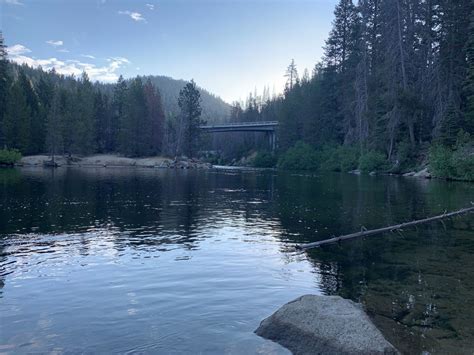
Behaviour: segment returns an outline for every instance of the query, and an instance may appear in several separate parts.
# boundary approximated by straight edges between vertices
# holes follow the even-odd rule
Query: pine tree
[[[149,78],[144,87],[144,92],[147,109],[147,120],[146,124],[148,127],[147,132],[150,133],[148,145],[148,154],[157,154],[161,152],[163,143],[164,127],[165,116],[160,93],[151,82]]]
[[[138,77],[131,81],[127,91],[126,104],[124,114],[124,121],[121,127],[121,134],[120,149],[122,153],[132,157],[147,155],[149,152],[147,148],[149,145],[151,128],[146,123],[147,109],[142,79]]]
[[[97,153],[103,153],[107,152],[108,147],[109,133],[109,126],[110,122],[108,112],[106,105],[106,96],[99,91],[95,92],[94,105],[95,131],[95,144],[97,148]]]
[[[333,27],[331,31],[325,47],[325,61],[327,66],[334,66],[340,72],[344,72],[346,68],[346,63],[348,59],[355,47],[354,29],[358,19],[356,8],[351,0],[341,0],[334,11],[335,18],[333,22]]]
[[[111,146],[113,151],[123,152],[126,148],[127,142],[127,126],[126,117],[127,95],[128,90],[126,82],[122,76],[120,76],[114,88],[112,103],[112,111],[111,134]]]
[[[81,154],[93,154],[96,150],[94,128],[95,127],[94,110],[94,92],[92,84],[89,79],[88,75],[84,72],[78,84],[76,95],[77,95],[77,110],[74,115],[76,119],[75,126],[76,131],[73,140],[73,151]]]
[[[11,87],[8,93],[3,125],[5,138],[6,147],[12,149],[18,149],[23,154],[27,154],[30,140],[30,112],[24,92],[20,83],[17,80]]]
[[[294,87],[294,86],[299,84],[299,79],[296,65],[294,59],[292,59],[292,60],[286,71],[285,76],[287,79],[285,86],[285,93],[287,93],[291,91]]]
[[[48,111],[46,129],[46,145],[53,162],[55,159],[55,155],[62,153],[63,149],[63,141],[62,130],[61,128],[63,124],[62,116],[61,97],[60,89],[57,85],[53,92],[53,96],[51,104]]]
[[[29,138],[28,147],[25,154],[37,154],[42,152],[44,148],[45,134],[45,124],[44,117],[41,113],[39,100],[36,89],[33,86],[31,79],[27,77],[22,68],[19,73],[18,81],[26,98],[26,103],[28,107],[28,111],[30,112],[29,123],[29,131],[32,133]]]
[[[186,155],[192,158],[197,152],[200,139],[200,131],[199,126],[205,123],[201,118],[202,109],[201,108],[201,100],[199,91],[193,79],[179,92],[178,104],[181,110],[180,121],[178,152]]]
[[[469,0],[457,0],[453,1],[441,1],[440,5],[441,9],[439,55],[439,65],[440,87],[439,100],[441,101],[439,113],[436,117],[434,131],[434,138],[443,137],[443,141],[447,139],[446,135],[456,130],[455,127],[459,129],[463,126],[463,120],[464,116],[461,114],[463,106],[463,89],[468,71],[468,55],[466,51],[468,48],[467,44],[469,39],[469,27],[472,5]],[[452,141],[456,137],[449,137],[448,140]],[[449,131],[446,127],[450,127]]]
[[[45,152],[47,149],[46,139],[48,119],[47,117],[50,110],[54,95],[54,87],[51,76],[43,73],[42,74],[39,81],[35,89],[38,99],[38,119],[35,123],[40,124],[41,128],[39,128],[41,133],[39,137],[36,138],[37,142],[37,152]],[[62,130],[62,127],[58,127],[57,129]]]
[[[5,140],[4,123],[4,119],[6,108],[7,101],[8,91],[10,84],[10,78],[8,70],[8,66],[6,45],[4,44],[4,40],[2,32],[0,30],[0,149],[6,144]]]
[[[471,1],[470,17],[469,32],[468,30],[469,35],[466,47],[467,61],[467,73],[464,85],[464,93],[466,101],[464,112],[464,130],[474,137],[474,2]]]

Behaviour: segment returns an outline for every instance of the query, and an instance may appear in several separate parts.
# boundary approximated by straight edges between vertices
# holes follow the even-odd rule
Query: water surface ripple
[[[252,333],[260,321],[281,305],[303,294],[337,294],[363,303],[386,337],[406,353],[472,353],[474,346],[474,287],[473,272],[474,231],[471,217],[425,226],[397,234],[351,242],[305,253],[295,253],[292,247],[297,243],[313,241],[366,228],[375,228],[466,206],[474,195],[474,187],[469,184],[386,177],[293,174],[257,171],[181,171],[101,168],[97,169],[28,169],[0,170],[0,352],[13,353],[49,352],[124,353],[266,353],[288,353],[285,349]]]

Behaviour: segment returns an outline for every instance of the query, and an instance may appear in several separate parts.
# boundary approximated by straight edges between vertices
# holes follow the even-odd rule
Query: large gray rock
[[[274,341],[287,348],[295,354],[398,354],[397,350],[387,341],[371,321],[360,305],[337,296],[327,296],[305,295],[284,305],[271,316],[262,321],[255,333],[263,337]]]

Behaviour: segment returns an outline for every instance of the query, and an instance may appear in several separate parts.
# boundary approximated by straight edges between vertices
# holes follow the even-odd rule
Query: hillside
[[[183,80],[179,80],[159,75],[161,76],[147,76],[143,77],[145,82],[149,78],[154,85],[159,89],[162,97],[162,101],[165,109],[166,116],[177,115],[179,111],[177,100],[180,90],[184,87],[187,82]],[[214,95],[203,88],[199,87],[202,101],[201,104],[203,111],[202,115],[205,120],[209,122],[220,122],[228,120],[230,112],[230,105],[225,102],[220,98]]]
[[[161,95],[165,113],[167,117],[177,116],[179,110],[177,100],[180,90],[188,83],[184,80],[174,79],[170,77],[159,75],[154,76],[142,76],[144,82],[149,78],[152,82],[159,90]],[[209,122],[220,122],[228,120],[230,112],[230,105],[225,102],[221,99],[203,88],[199,87],[201,95],[202,117]],[[21,66],[24,73],[31,79],[33,83],[38,83],[40,79],[46,73],[40,68],[36,69],[25,66]],[[115,84],[107,84],[97,83],[94,85],[106,93],[111,94]],[[11,70],[14,77],[18,76],[20,66],[11,62]],[[57,75],[49,75],[54,82],[59,82],[61,76]],[[64,78],[66,82],[74,78],[70,77]]]

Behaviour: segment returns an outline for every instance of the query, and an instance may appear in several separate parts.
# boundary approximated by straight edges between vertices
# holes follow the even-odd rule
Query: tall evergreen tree
[[[38,83],[35,89],[38,99],[38,118],[36,122],[36,126],[40,125],[42,127],[38,128],[40,137],[36,138],[38,152],[44,152],[47,150],[46,137],[47,134],[48,116],[51,106],[55,92],[54,85],[52,81],[52,77],[48,74],[42,73]],[[56,129],[60,130],[62,135],[62,126],[58,126]]]
[[[200,100],[201,100],[199,91],[193,79],[180,91],[178,102],[181,111],[179,136],[178,153],[181,153],[191,157],[197,153],[200,137],[200,131],[199,126],[205,123],[201,118],[201,114],[202,112]]]
[[[127,92],[124,121],[122,128],[121,126],[122,134],[120,144],[120,148],[121,152],[129,156],[141,156],[150,154],[148,148],[151,135],[151,127],[146,125],[147,109],[142,79],[137,77],[130,82]]]
[[[36,91],[30,78],[29,79],[22,68],[19,73],[18,81],[25,96],[26,102],[30,116],[28,119],[30,125],[29,130],[31,134],[28,142],[28,146],[25,152],[27,154],[37,154],[43,152],[45,137],[45,125],[44,116],[41,112],[39,99]]]
[[[55,160],[55,156],[63,152],[63,139],[62,132],[61,128],[63,124],[62,116],[61,97],[60,89],[57,85],[53,92],[53,96],[51,104],[48,111],[46,129],[46,144],[48,152],[51,156],[53,161]]]
[[[106,96],[99,91],[96,91],[94,99],[94,107],[95,129],[95,142],[96,148],[98,153],[103,153],[108,152],[108,148],[110,136],[109,129],[110,131],[110,121],[108,109],[106,100]]]
[[[30,111],[25,94],[24,94],[22,86],[19,81],[16,81],[9,90],[6,102],[6,108],[3,120],[3,126],[4,130],[6,147],[11,149],[12,148],[20,150],[24,154],[28,152],[31,131],[30,122]]]
[[[148,79],[144,86],[144,92],[147,109],[147,115],[145,124],[149,127],[148,132],[150,133],[147,150],[149,154],[158,154],[162,149],[164,130],[164,126],[165,116],[160,93],[152,83],[150,79]]]
[[[346,63],[351,53],[355,47],[355,40],[354,31],[358,18],[356,8],[352,1],[353,0],[340,0],[334,12],[335,18],[333,22],[333,27],[331,31],[325,47],[325,60],[327,65],[336,67],[338,71],[343,72],[346,68]]]
[[[74,112],[76,131],[73,137],[73,146],[74,152],[81,154],[90,154],[96,151],[94,128],[95,128],[94,109],[94,92],[92,84],[89,79],[88,75],[84,72],[78,84],[76,93],[77,103],[77,110]]]
[[[7,101],[8,91],[10,84],[10,77],[8,71],[7,51],[2,32],[0,30],[0,149],[6,144],[5,139],[4,119],[6,108]]]
[[[471,1],[470,8],[470,18],[467,45],[466,43],[467,65],[467,73],[466,78],[464,84],[464,93],[466,102],[464,110],[465,117],[464,120],[464,130],[471,134],[471,136],[474,136],[474,1]]]
[[[285,76],[287,79],[285,86],[285,93],[287,93],[292,90],[295,86],[299,84],[299,79],[296,65],[294,59],[292,59],[292,60],[286,71]]]
[[[111,141],[112,150],[121,151],[125,150],[127,137],[126,106],[127,108],[127,90],[128,92],[127,84],[123,77],[124,76],[120,76],[114,88],[113,94],[112,105]]]

